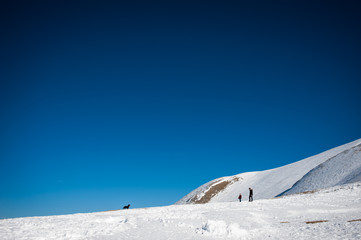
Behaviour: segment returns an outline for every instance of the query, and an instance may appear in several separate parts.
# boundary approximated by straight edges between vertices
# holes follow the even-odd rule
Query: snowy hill
[[[149,240],[220,239],[327,239],[361,239],[361,139],[309,158],[278,168],[265,171],[244,173],[229,177],[217,179],[200,187],[177,203],[210,203],[206,204],[186,204],[152,208],[123,210],[93,213],[40,217],[17,218],[0,220],[0,239],[9,240],[35,239],[84,240],[112,240],[117,239],[128,240],[145,239]],[[253,202],[236,202],[239,191],[247,195],[248,186],[255,188],[255,199],[260,199]],[[278,195],[283,195],[276,198],[270,198]]]
[[[248,187],[254,188],[254,199],[264,199],[271,198],[276,196],[307,191],[335,186],[348,183],[356,182],[361,180],[361,139],[350,143],[337,147],[322,153],[291,164],[273,169],[264,171],[243,173],[233,176],[219,178],[203,185],[181,199],[177,204],[214,203],[212,202],[229,202],[236,201],[240,192],[244,197],[248,197]]]
[[[291,195],[278,198],[260,200],[252,202],[241,202],[215,203],[191,205],[177,205],[153,208],[124,210],[94,213],[41,217],[20,218],[0,220],[0,239],[5,240],[41,239],[74,240],[113,240],[117,239],[128,240],[144,239],[149,240],[178,240],[191,239],[195,240],[236,239],[250,239],[254,240],[273,239],[306,239],[310,240],[327,239],[361,239],[361,183],[353,183],[322,190],[312,193]]]

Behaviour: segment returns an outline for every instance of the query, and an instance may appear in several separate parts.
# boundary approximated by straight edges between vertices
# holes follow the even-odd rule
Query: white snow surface
[[[285,194],[289,194],[313,190],[322,188],[335,186],[357,181],[359,181],[361,174],[361,144],[356,146],[342,152],[319,165],[306,174],[304,177],[297,182],[295,184],[291,189],[285,192]]]
[[[192,205],[178,205],[141,209],[133,209],[94,213],[40,217],[17,218],[0,220],[0,239],[5,240],[41,239],[80,240],[112,240],[116,239],[127,240],[143,239],[150,240],[167,240],[242,239],[344,239],[361,239],[361,183],[358,182],[317,191],[316,193],[288,195],[280,198],[257,200],[253,202],[229,202]]]
[[[242,193],[244,200],[248,195],[248,187],[254,188],[254,199],[268,199],[283,194],[288,194],[324,188],[357,181],[361,181],[361,139],[357,140],[294,163],[270,170],[243,173],[233,176],[216,179],[205,184],[196,189],[178,201],[176,204],[193,204],[193,198],[199,199],[211,189],[212,185],[221,181],[226,181],[238,177],[240,180],[228,185],[225,189],[211,198],[210,203],[219,202],[233,202],[238,201],[238,195]]]

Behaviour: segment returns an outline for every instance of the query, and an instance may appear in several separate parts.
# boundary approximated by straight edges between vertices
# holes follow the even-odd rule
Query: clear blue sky
[[[60,214],[118,209],[129,203],[134,207],[162,206],[172,204],[198,186],[216,178],[248,171],[265,170],[294,162],[348,142],[361,138],[361,30],[361,8],[357,1],[206,1],[146,1],[3,1],[1,6],[0,99],[0,218]]]

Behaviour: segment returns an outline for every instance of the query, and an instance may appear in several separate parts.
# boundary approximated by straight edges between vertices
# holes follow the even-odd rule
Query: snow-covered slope
[[[177,204],[187,204],[217,202],[225,202],[236,201],[240,192],[244,197],[248,196],[248,187],[254,188],[254,199],[262,199],[271,198],[283,194],[287,194],[329,187],[361,180],[361,139],[350,143],[337,147],[322,153],[291,164],[270,170],[255,172],[242,173],[234,176],[219,178],[203,185],[181,199]]]
[[[179,240],[190,239],[194,240],[239,239],[259,240],[270,239],[305,239],[309,240],[330,239],[348,239],[352,240],[361,239],[361,183],[353,183],[312,193],[291,195],[279,198],[260,200],[252,202],[236,202],[189,205],[180,205],[143,209],[134,209],[95,213],[40,217],[21,218],[0,220],[0,240],[54,239],[61,240],[134,240],[144,239],[149,240]]]
[[[359,181],[361,176],[361,144],[344,151],[326,161],[319,165],[315,168],[310,171],[298,181],[294,185],[291,189],[287,190],[284,194],[289,194],[308,191],[323,188],[341,185],[344,184]]]

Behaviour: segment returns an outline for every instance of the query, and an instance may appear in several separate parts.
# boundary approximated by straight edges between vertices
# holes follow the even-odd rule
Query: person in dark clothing
[[[242,193],[241,195],[240,193],[238,198],[241,203],[242,200]]]
[[[249,188],[249,202],[252,202],[253,200],[253,189],[251,188]]]

